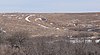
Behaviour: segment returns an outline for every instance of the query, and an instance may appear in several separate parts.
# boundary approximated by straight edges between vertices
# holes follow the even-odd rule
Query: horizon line
[[[52,12],[48,11],[49,12],[44,11],[40,12],[36,11],[3,11],[1,12],[0,10],[0,13],[100,13],[100,11],[57,11],[53,12],[52,10]]]

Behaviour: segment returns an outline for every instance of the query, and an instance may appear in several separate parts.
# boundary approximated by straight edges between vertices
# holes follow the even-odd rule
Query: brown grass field
[[[99,12],[97,13],[0,13],[0,55],[100,55],[100,14]]]
[[[100,22],[99,24],[100,20],[100,13],[1,13],[0,16],[0,28],[1,28],[6,31],[7,34],[12,33],[16,31],[24,31],[22,30],[28,31],[32,34],[33,38],[35,36],[42,36],[40,35],[45,36],[55,35],[58,36],[56,35],[60,36],[65,35],[67,34],[68,36],[70,32],[72,34],[70,35],[77,34],[80,32],[94,33],[92,34],[96,35],[94,34],[99,34],[100,32]],[[24,19],[30,15],[32,15],[34,16],[30,16],[28,19],[32,22],[28,22],[27,20]],[[43,20],[41,20],[37,18],[41,18]],[[93,29],[99,29],[97,30],[91,30]],[[37,20],[37,21],[34,20],[38,19]]]

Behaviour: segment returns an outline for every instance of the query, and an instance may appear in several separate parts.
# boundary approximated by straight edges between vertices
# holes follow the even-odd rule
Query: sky
[[[58,12],[59,14],[59,12],[63,13],[70,12],[100,12],[100,0],[0,0],[0,12],[42,12],[46,13],[47,12],[53,13]]]

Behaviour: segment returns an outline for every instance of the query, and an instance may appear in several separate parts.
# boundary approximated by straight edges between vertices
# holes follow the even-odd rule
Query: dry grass
[[[84,43],[86,42],[80,43],[73,43],[75,44],[68,42],[64,41],[70,39],[67,37],[72,37],[76,38],[83,37],[100,37],[100,31],[99,33],[100,27],[100,22],[97,20],[100,20],[100,13],[4,13],[6,14],[2,13],[0,15],[0,55],[100,55],[100,46],[99,48],[100,43]],[[25,21],[27,20],[24,19],[30,15],[33,15],[34,14],[37,16],[33,17],[33,16],[28,19],[32,22]],[[36,18],[43,18],[47,20],[43,21],[45,20],[41,20],[35,21]],[[49,28],[44,28],[47,27]]]

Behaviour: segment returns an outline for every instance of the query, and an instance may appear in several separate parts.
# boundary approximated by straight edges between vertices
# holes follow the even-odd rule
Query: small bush
[[[86,32],[82,32],[78,33],[79,34],[72,36],[74,37],[78,37],[76,38],[81,37],[89,37],[94,36],[94,34]]]

